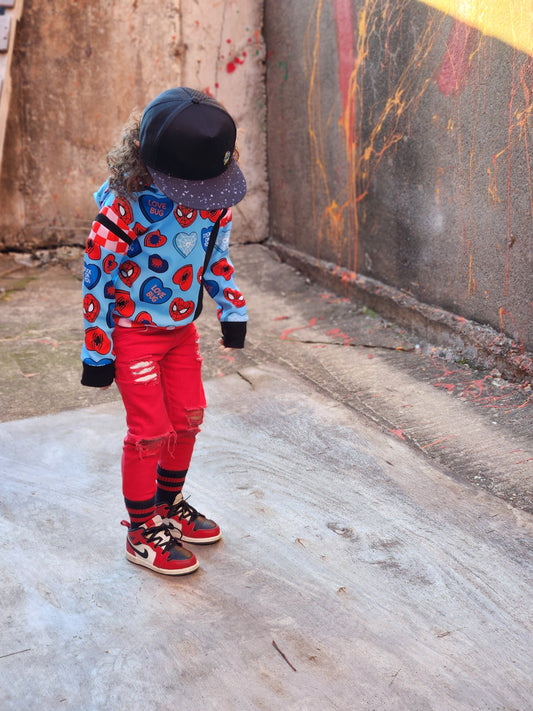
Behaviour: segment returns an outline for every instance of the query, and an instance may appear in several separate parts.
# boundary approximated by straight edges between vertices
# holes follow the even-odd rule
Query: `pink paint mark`
[[[443,383],[434,383],[434,387],[441,387],[445,389],[449,392],[453,391],[456,387],[455,384]]]
[[[334,5],[334,11],[337,43],[338,63],[338,80],[343,102],[343,111],[345,111],[349,100],[349,92],[350,80],[354,65],[354,34],[352,4],[351,0],[335,0]]]
[[[400,439],[404,440],[406,439],[405,437],[402,429],[390,429],[389,431],[393,434],[400,438]]]
[[[308,325],[300,327],[289,328],[283,331],[279,338],[282,340],[286,340],[290,334],[296,331],[306,329],[312,327],[316,325],[317,318],[312,317],[309,321]]]
[[[453,23],[449,36],[445,53],[438,71],[436,82],[440,91],[446,96],[460,94],[465,87],[469,77],[471,68],[471,56],[476,44],[479,40],[479,32],[473,28],[457,20]]]

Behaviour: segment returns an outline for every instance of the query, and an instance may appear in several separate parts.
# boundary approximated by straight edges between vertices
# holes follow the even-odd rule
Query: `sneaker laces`
[[[166,516],[170,518],[177,516],[184,519],[190,523],[195,521],[199,517],[205,517],[200,513],[184,499],[181,499],[180,501],[170,506],[169,510]]]
[[[181,542],[172,536],[169,531],[167,526],[164,523],[156,526],[148,528],[144,531],[144,536],[147,541],[161,548],[163,552],[169,551],[172,547],[177,546],[181,547],[182,546]]]

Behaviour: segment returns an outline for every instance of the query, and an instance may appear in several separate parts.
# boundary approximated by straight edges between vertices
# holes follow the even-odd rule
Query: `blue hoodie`
[[[83,369],[82,384],[99,387],[109,385],[114,379],[113,329],[118,321],[134,326],[182,327],[190,323],[199,315],[199,299],[202,273],[210,234],[217,219],[223,211],[201,211],[178,205],[152,185],[129,200],[115,195],[106,181],[94,195],[100,211],[93,224],[86,246],[83,282],[83,303],[85,327],[85,340],[82,352]],[[205,288],[217,304],[224,342],[227,347],[243,348],[247,318],[245,300],[233,281],[234,270],[228,251],[231,226],[231,209],[221,219],[219,232],[204,277]]]

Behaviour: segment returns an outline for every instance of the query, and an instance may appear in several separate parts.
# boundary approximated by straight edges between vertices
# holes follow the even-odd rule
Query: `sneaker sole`
[[[209,544],[214,543],[222,539],[222,535],[220,532],[217,536],[202,538],[196,538],[188,537],[184,535],[179,536],[179,540],[187,543],[196,544]]]
[[[149,562],[145,560],[126,552],[126,558],[133,563],[147,568],[158,573],[168,575],[184,575],[189,574],[195,571],[199,568],[199,562],[197,561],[191,566],[181,569],[164,569],[156,567]]]

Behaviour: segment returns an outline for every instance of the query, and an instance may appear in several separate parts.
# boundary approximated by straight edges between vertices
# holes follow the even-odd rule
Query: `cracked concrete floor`
[[[119,465],[124,424],[121,405],[114,403],[0,424],[0,465],[3,471],[1,576],[2,580],[2,709],[87,709],[203,708],[217,710],[286,708],[295,711],[375,709],[422,711],[525,710],[532,699],[533,623],[529,598],[533,574],[532,518],[482,490],[451,479],[428,459],[278,365],[266,364],[206,382],[209,407],[186,487],[193,503],[220,522],[225,538],[217,545],[196,549],[201,568],[196,574],[172,581],[126,561]]]

